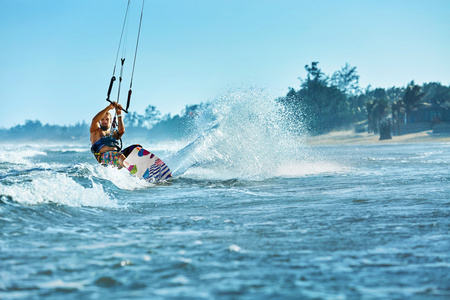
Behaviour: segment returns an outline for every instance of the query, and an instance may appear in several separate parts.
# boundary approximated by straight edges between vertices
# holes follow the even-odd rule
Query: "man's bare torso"
[[[91,140],[91,144],[93,144],[99,140],[103,137],[111,135],[109,130],[104,131],[100,128],[98,128],[98,129],[91,133],[90,140]],[[99,153],[104,153],[108,151],[117,151],[116,147],[104,146],[100,149]],[[113,135],[113,137],[116,137],[116,131]]]

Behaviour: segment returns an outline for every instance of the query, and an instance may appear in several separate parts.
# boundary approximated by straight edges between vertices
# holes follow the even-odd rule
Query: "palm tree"
[[[410,119],[412,110],[418,107],[424,95],[421,91],[421,87],[417,85],[415,85],[414,81],[411,81],[407,88],[406,88],[403,100],[407,118],[407,122],[410,123]]]
[[[375,103],[374,101],[368,101],[366,104],[367,115],[368,119],[368,133],[376,133],[376,128],[375,124],[376,124],[374,119]]]
[[[397,132],[396,134],[399,135],[400,135],[400,116],[402,111],[403,113],[404,109],[404,105],[402,99],[399,99],[399,100],[392,102],[391,107],[392,113],[392,117],[394,130],[394,134],[395,136],[395,131]]]
[[[391,139],[391,133],[390,122],[388,118],[390,105],[388,99],[386,98],[380,98],[376,100],[375,99],[376,105],[376,111],[378,122],[378,126],[380,134],[380,140]]]

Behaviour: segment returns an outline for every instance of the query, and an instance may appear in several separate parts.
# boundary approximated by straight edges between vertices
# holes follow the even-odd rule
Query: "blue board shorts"
[[[112,165],[119,168],[123,168],[122,167],[119,162],[119,159],[122,154],[121,152],[113,151],[108,151],[99,155],[98,161],[103,165]]]

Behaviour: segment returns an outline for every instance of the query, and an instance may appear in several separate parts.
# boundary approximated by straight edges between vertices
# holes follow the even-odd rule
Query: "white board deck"
[[[132,174],[137,177],[145,180],[149,182],[156,182],[160,181],[165,180],[171,176],[171,171],[167,165],[159,158],[155,155],[149,151],[141,147],[135,147],[123,162],[126,169]]]

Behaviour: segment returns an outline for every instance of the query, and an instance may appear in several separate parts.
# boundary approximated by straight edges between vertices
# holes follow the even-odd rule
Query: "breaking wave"
[[[0,183],[0,189],[1,191],[0,196],[22,204],[31,205],[50,203],[75,207],[83,206],[94,207],[117,207],[116,200],[105,192],[102,185],[96,183],[91,180],[91,187],[86,187],[75,181],[74,179],[63,173],[56,173],[48,171],[39,172],[39,176],[29,176],[24,180],[15,180],[14,184]]]

